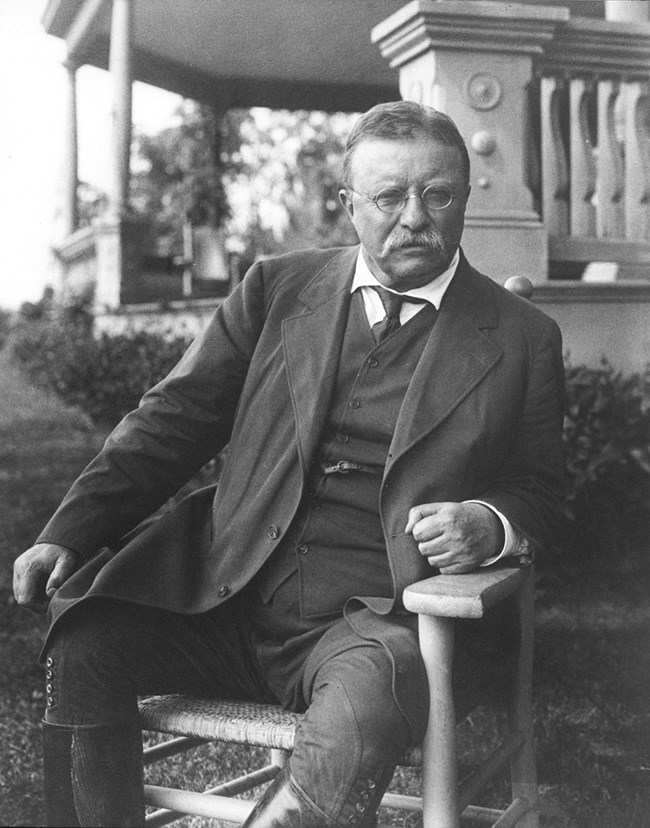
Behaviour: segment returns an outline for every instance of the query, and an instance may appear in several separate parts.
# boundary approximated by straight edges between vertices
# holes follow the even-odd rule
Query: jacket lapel
[[[498,315],[495,300],[489,285],[471,269],[462,255],[459,267],[445,295],[438,317],[408,389],[399,414],[389,455],[387,470],[405,451],[440,424],[461,402],[502,357],[502,349],[483,332],[498,325]]]
[[[350,289],[358,247],[353,247],[343,251],[320,270],[301,292],[298,298],[305,308],[299,315],[285,319],[282,326],[283,342],[291,396],[296,420],[299,448],[303,469],[314,452],[327,414],[328,406],[336,376],[349,305]]]

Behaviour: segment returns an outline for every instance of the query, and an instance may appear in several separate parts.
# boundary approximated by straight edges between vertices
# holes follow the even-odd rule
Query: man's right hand
[[[38,543],[19,556],[14,563],[14,595],[18,604],[38,613],[44,613],[47,609],[50,599],[55,592],[79,567],[82,562],[80,555],[63,546],[50,543]]]

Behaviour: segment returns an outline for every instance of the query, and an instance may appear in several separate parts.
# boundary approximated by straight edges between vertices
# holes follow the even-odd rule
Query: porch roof
[[[224,106],[290,108],[361,111],[378,102],[399,98],[397,73],[391,69],[370,40],[370,29],[405,4],[402,0],[195,0],[191,4],[172,0],[157,0],[153,2],[134,2],[133,57],[133,78],[191,98]],[[48,33],[66,39],[70,55],[79,62],[108,68],[111,3],[104,0],[50,0],[43,15],[43,26]]]

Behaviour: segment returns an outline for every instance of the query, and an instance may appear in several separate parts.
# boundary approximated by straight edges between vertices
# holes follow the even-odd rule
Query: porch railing
[[[531,181],[549,237],[549,263],[552,276],[554,265],[559,268],[572,262],[609,261],[620,263],[619,276],[650,276],[650,30],[634,24],[575,17],[560,26],[539,60],[536,79],[531,88],[533,104],[539,106],[538,129],[534,130],[536,151],[541,161],[538,178]]]

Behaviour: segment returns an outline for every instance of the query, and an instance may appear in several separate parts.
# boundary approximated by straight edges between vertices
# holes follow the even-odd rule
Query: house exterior
[[[192,247],[185,263],[163,273],[144,255],[142,227],[129,212],[132,81],[148,82],[220,109],[254,106],[355,112],[400,97],[428,103],[450,114],[466,137],[472,161],[472,187],[463,245],[472,263],[499,281],[523,274],[534,283],[534,300],[560,322],[572,363],[598,364],[604,355],[618,368],[638,370],[650,361],[650,22],[646,0],[506,3],[493,0],[312,0],[222,0],[49,0],[42,22],[47,32],[66,40],[69,85],[64,238],[57,240],[64,295],[93,286],[96,318],[105,324],[163,322],[180,313],[200,324],[228,287],[217,285],[213,295],[198,295],[192,288]],[[106,210],[91,227],[78,228],[76,70],[86,62],[106,69],[111,73],[113,102],[112,175]],[[156,287],[175,281],[181,288],[176,299],[162,296]]]

